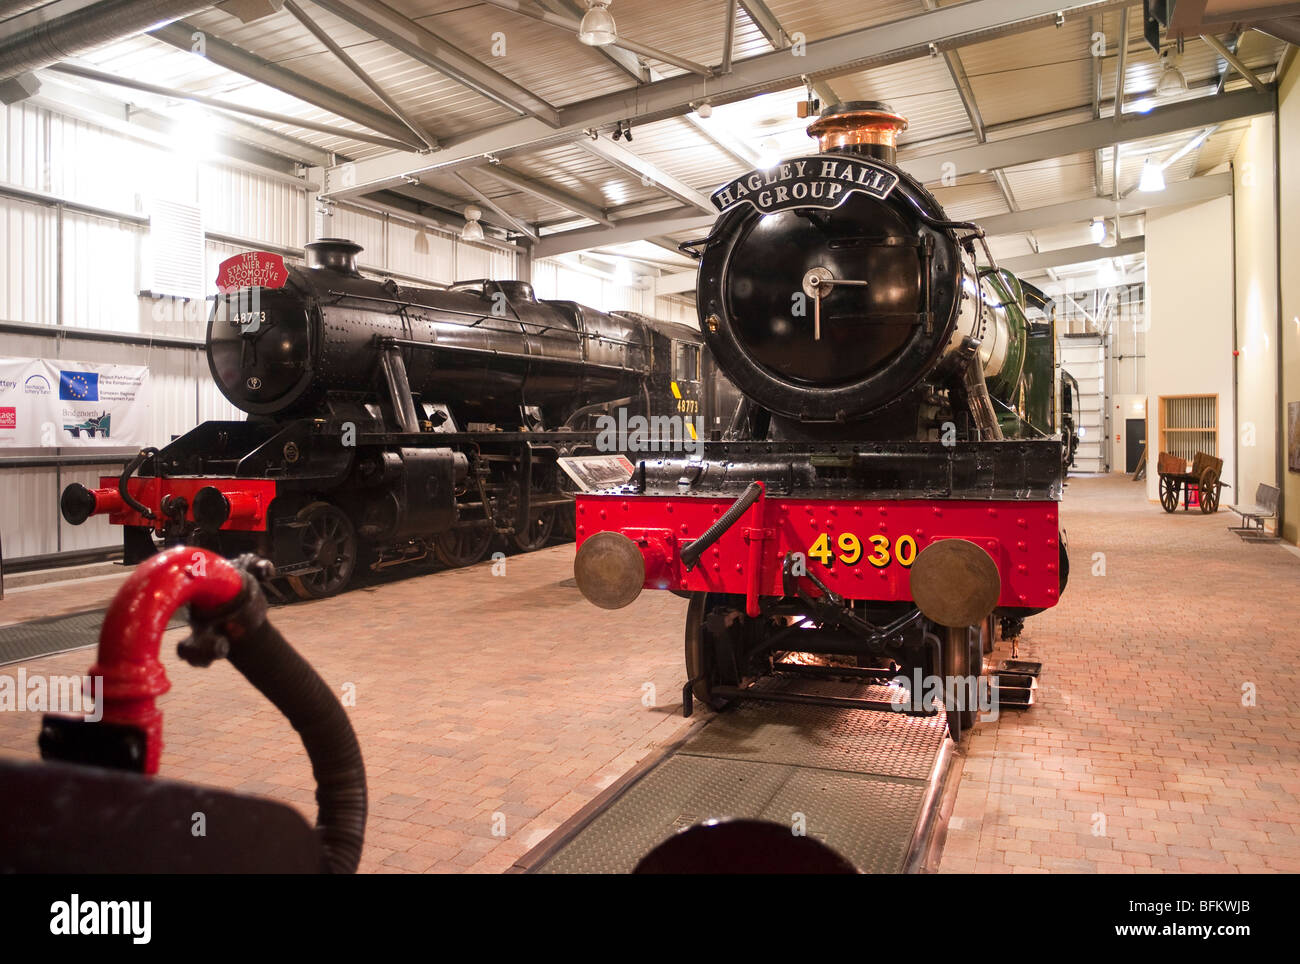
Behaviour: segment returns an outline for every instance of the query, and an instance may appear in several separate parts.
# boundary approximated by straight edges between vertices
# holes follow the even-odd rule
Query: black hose
[[[228,642],[227,659],[282,712],[299,734],[310,759],[317,787],[317,830],[321,840],[325,871],[333,873],[355,873],[363,847],[368,805],[364,762],[352,725],[336,695],[309,664],[266,619],[266,601],[254,576],[244,571],[245,589],[232,612],[229,608],[219,615],[190,611],[195,637],[181,645],[181,655],[188,661],[203,664],[203,643],[223,639]]]
[[[127,463],[119,477],[118,491],[124,502],[139,514],[148,519],[155,519],[155,514],[151,508],[141,503],[129,494],[128,481],[134,473],[148,459],[159,454],[158,450],[152,447],[148,447],[141,450]]]
[[[763,488],[757,481],[751,483],[740,497],[702,536],[685,546],[681,551],[681,560],[687,571],[693,569],[702,554],[742,517],[741,516],[762,496]]]

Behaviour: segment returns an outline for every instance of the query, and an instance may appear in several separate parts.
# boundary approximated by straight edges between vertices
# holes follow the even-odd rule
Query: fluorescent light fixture
[[[1144,162],[1138,186],[1139,192],[1148,193],[1160,192],[1166,190],[1166,185],[1162,168],[1160,164],[1155,162],[1149,156]]]
[[[608,8],[611,0],[588,0],[588,9],[579,26],[578,37],[582,43],[593,46],[603,46],[613,44],[617,39],[617,31],[614,19]]]

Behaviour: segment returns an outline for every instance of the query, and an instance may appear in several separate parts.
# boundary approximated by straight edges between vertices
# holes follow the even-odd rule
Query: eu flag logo
[[[93,401],[98,400],[98,373],[60,370],[59,399],[69,401]]]

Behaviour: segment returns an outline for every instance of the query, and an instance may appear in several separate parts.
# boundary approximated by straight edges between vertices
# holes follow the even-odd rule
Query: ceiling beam
[[[1094,218],[1135,214],[1160,208],[1201,202],[1230,194],[1232,190],[1232,174],[1222,173],[1171,183],[1165,192],[1132,195],[1117,202],[1110,197],[1092,198],[1020,210],[1012,213],[984,218],[979,222],[989,236],[1009,235],[1057,227]],[[539,257],[556,255],[603,245],[639,240],[653,240],[653,236],[689,230],[707,230],[716,218],[699,214],[686,206],[670,210],[616,221],[613,229],[584,228],[544,236],[537,249]],[[676,247],[669,240],[665,246]]]
[[[909,158],[899,163],[902,168],[925,183],[940,181],[945,171],[959,176],[985,170],[1010,167],[1116,145],[1125,142],[1166,135],[1234,120],[1272,113],[1276,106],[1276,94],[1271,88],[1263,93],[1244,89],[1237,92],[1185,101],[1154,109],[1148,113],[1127,115],[1119,122],[1104,118],[953,150]]]
[[[299,22],[387,107],[390,112],[409,129],[412,134],[430,151],[437,147],[437,140],[417,121],[382,87],[322,28],[293,0],[284,0],[284,5]]]
[[[491,177],[507,186],[555,204],[572,213],[591,220],[605,226],[613,226],[615,222],[600,208],[553,186],[522,175],[501,165],[488,164],[476,170]]]
[[[633,151],[605,137],[596,138],[584,137],[574,141],[577,145],[603,159],[614,166],[637,177],[648,180],[667,195],[705,211],[717,214],[716,210],[707,197],[656,166]]]
[[[378,0],[315,0],[316,4],[348,23],[361,29],[410,57],[503,106],[536,119],[551,127],[559,126],[559,114],[554,107],[530,91],[465,53],[455,45]]]
[[[91,81],[178,100],[188,100],[223,112],[254,117],[279,124],[290,125],[336,137],[343,137],[400,150],[406,147],[401,143],[382,137],[263,110],[203,95],[147,83],[68,63],[51,65],[48,70]]]
[[[463,209],[472,204],[477,205],[475,201],[447,193],[419,183],[412,183],[393,189],[392,193],[415,204],[439,209],[450,214],[457,227],[464,227]],[[515,230],[511,224],[492,213],[486,213],[479,219],[483,225],[495,227],[503,231]]]
[[[565,31],[576,39],[581,22],[578,18],[548,11],[538,10],[526,5],[520,0],[484,0],[489,4],[515,13],[551,27]],[[713,76],[713,72],[709,67],[672,54],[655,47],[634,41],[620,34],[610,45],[650,59],[656,60],[705,77]]]
[[[740,5],[774,50],[784,50],[791,46],[788,35],[775,15],[763,0],[741,0]],[[812,85],[814,93],[825,105],[839,103],[839,97],[828,82],[813,80]]]
[[[1091,198],[1032,208],[981,219],[979,223],[989,236],[1008,235],[1062,226],[1070,223],[1135,214],[1164,207],[1195,203],[1229,195],[1233,189],[1232,173],[1222,173],[1170,183],[1164,192],[1131,195],[1117,202],[1109,197]]]
[[[602,246],[645,240],[654,235],[670,234],[689,230],[706,229],[713,224],[715,217],[701,214],[693,208],[682,207],[675,210],[675,216],[658,213],[618,220],[613,228],[588,228],[543,236],[534,249],[534,257],[541,258]]]
[[[683,119],[693,127],[712,144],[748,169],[756,169],[759,165],[759,157],[750,148],[737,138],[729,139],[717,135],[710,129],[708,121],[700,117],[694,110],[683,115]]]
[[[625,120],[642,123],[681,115],[692,109],[691,103],[707,100],[716,106],[802,85],[805,77],[823,78],[929,55],[931,43],[942,49],[1019,33],[1053,22],[1058,12],[1068,15],[1079,10],[1129,6],[1134,0],[968,0],[898,20],[807,43],[803,57],[793,57],[786,51],[775,51],[735,61],[731,74],[707,79],[688,74],[599,96],[560,108],[561,127],[554,128],[533,118],[524,118],[466,135],[429,156],[395,154],[358,161],[346,174],[338,167],[326,172],[326,193],[336,197],[372,191],[430,171],[481,164],[489,153],[497,156],[569,142],[590,128],[606,127]],[[340,0],[323,0],[340,7]]]
[[[698,270],[690,269],[658,277],[655,284],[655,292],[657,296],[679,293],[696,289]]]
[[[519,232],[525,235],[534,241],[540,240],[536,230],[525,223],[506,212],[500,205],[461,174],[453,171],[452,176],[468,191],[482,203],[512,225]]]
[[[1144,253],[1145,249],[1144,235],[1119,241],[1114,247],[1107,248],[1096,245],[1086,245],[1040,252],[1036,254],[1009,259],[999,262],[999,266],[1016,274],[1020,274],[1100,260]]]
[[[1215,37],[1209,34],[1204,34],[1200,38],[1220,55],[1225,61],[1229,65],[1248,81],[1255,90],[1262,92],[1267,89],[1263,81],[1234,54],[1230,49]]]
[[[149,32],[152,37],[187,53],[192,53],[193,37],[197,32],[205,36],[203,58],[218,66],[275,89],[407,145],[412,152],[422,149],[403,124],[383,112],[330,89],[312,80],[262,58],[183,21],[177,21]]]

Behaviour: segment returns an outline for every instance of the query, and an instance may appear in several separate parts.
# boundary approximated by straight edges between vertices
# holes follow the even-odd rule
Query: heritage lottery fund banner
[[[150,375],[148,367],[73,361],[0,357],[0,447],[127,447],[147,444],[150,427]]]

